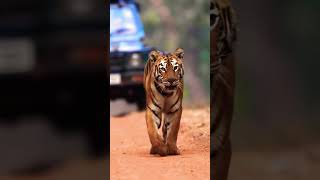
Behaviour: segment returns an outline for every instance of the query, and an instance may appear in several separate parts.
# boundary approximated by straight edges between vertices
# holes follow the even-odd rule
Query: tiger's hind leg
[[[159,133],[158,128],[160,126],[161,118],[161,114],[160,112],[152,111],[151,109],[147,108],[146,113],[146,121],[149,138],[152,146],[150,150],[150,154],[158,154],[161,156],[166,156],[168,151],[168,149],[164,142],[163,138],[161,137]]]
[[[182,107],[180,107],[180,108],[177,112],[173,113],[166,114],[165,116],[165,120],[164,125],[166,129],[166,131],[169,131],[166,134],[166,139],[165,141],[168,148],[168,155],[180,155],[180,151],[177,146],[177,140],[180,124],[180,120],[182,112]]]

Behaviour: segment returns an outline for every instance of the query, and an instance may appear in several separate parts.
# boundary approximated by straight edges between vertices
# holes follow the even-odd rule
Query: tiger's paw
[[[168,153],[168,148],[165,146],[153,146],[152,148],[151,146],[150,153],[150,154],[154,154],[152,155],[159,154],[161,156],[166,156]]]
[[[180,150],[176,147],[178,146],[168,146],[168,155],[180,155]]]
[[[152,155],[157,154],[157,150],[158,151],[156,147],[151,147],[150,152],[150,154],[154,154]]]

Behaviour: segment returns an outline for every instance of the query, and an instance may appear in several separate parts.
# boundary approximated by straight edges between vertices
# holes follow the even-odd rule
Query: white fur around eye
[[[172,59],[170,62],[172,66],[174,71],[177,71],[179,66],[176,59]]]
[[[177,60],[176,59],[172,59],[171,62],[172,66],[175,66],[177,64]]]
[[[161,61],[159,65],[159,68],[161,71],[165,71],[166,69],[167,63],[165,61]],[[164,69],[165,70],[163,70],[163,69]]]

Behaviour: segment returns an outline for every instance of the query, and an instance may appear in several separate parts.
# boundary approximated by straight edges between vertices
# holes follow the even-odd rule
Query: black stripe
[[[160,86],[154,81],[154,86],[155,84],[156,90],[159,92],[157,93],[163,94],[161,93],[162,91],[162,90]]]
[[[173,114],[177,112],[179,109],[180,111],[181,105],[179,108],[172,112],[166,113],[169,114]]]
[[[150,92],[152,96],[152,98],[156,100],[157,102],[158,100],[155,96],[152,90]]]
[[[176,101],[170,108],[170,110],[178,103],[180,99],[178,95],[177,94],[178,97]]]
[[[152,109],[148,106],[147,106],[158,119],[160,119],[159,115],[157,114],[155,110]]]
[[[154,100],[154,98],[151,98],[153,104],[161,110],[161,108]]]
[[[161,120],[159,116],[156,112],[157,111],[152,110],[149,106],[147,106],[151,111],[159,120],[158,129],[160,128],[161,124]]]

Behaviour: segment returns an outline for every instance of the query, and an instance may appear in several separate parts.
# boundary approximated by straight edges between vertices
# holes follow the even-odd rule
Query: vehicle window
[[[136,25],[134,13],[131,7],[130,6],[126,6],[122,7],[114,6],[115,7],[110,7],[110,35],[119,34],[135,34],[137,31],[137,27]]]

